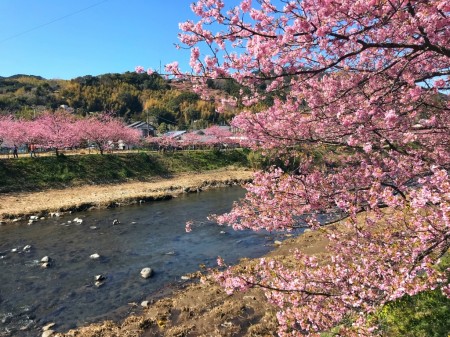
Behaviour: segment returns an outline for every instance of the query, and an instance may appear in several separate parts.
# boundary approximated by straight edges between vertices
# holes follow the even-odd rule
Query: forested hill
[[[46,110],[55,110],[63,106],[76,114],[85,115],[91,112],[111,111],[128,121],[143,120],[148,119],[156,125],[164,124],[180,128],[187,128],[191,126],[202,127],[212,123],[219,123],[227,121],[233,113],[226,115],[220,115],[215,112],[215,106],[213,102],[200,100],[199,96],[190,90],[189,85],[164,79],[156,73],[151,75],[127,72],[122,74],[113,73],[96,76],[84,76],[70,80],[46,79],[39,76],[25,75],[16,75],[9,77],[0,77],[0,114],[13,114],[18,117],[29,118]],[[227,83],[212,87],[224,90],[215,90],[224,95],[234,90],[232,85]]]

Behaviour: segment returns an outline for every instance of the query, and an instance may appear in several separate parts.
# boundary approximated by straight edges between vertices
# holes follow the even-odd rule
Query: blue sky
[[[159,70],[159,66],[177,60],[180,64],[183,70],[188,70],[189,51],[177,50],[173,45],[178,42],[178,23],[190,19],[197,19],[188,7],[192,1],[180,0],[6,0],[0,0],[0,76],[10,76],[16,74],[38,75],[50,79],[70,79],[79,76],[134,71],[135,66],[141,65]]]

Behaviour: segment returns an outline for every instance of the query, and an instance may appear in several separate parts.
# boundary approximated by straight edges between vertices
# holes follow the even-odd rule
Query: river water
[[[217,255],[223,257],[227,263],[236,263],[240,257],[255,257],[263,255],[271,249],[275,235],[245,231],[234,231],[230,228],[218,226],[206,220],[208,214],[226,212],[231,208],[232,202],[244,196],[244,191],[241,187],[216,189],[196,194],[188,194],[169,200],[107,210],[97,210],[41,220],[30,225],[25,222],[0,226],[0,336],[38,336],[41,327],[50,322],[56,322],[55,331],[63,331],[105,319],[120,319],[130,311],[130,303],[149,299],[167,286],[180,284],[182,275],[198,270],[201,264],[211,267],[215,266]],[[140,272],[143,267],[151,267],[155,272],[150,279],[142,279]],[[94,276],[101,274],[107,278],[100,287],[95,286]],[[193,232],[186,233],[184,227],[187,220],[194,221]],[[50,267],[42,268],[40,260],[45,256],[50,257]],[[89,258],[94,253],[101,255],[97,260]],[[73,222],[75,218],[81,219],[82,223]],[[119,224],[113,225],[114,218],[118,220]]]

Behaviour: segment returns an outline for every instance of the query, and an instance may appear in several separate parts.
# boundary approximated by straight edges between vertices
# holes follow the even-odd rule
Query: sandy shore
[[[228,168],[218,170],[178,175],[168,178],[156,178],[152,181],[140,182],[135,181],[126,183],[106,185],[88,185],[63,189],[55,189],[38,192],[31,192],[0,194],[0,221],[9,222],[25,218],[31,215],[42,216],[47,216],[51,213],[57,213],[71,212],[96,208],[103,208],[123,206],[129,204],[169,198],[181,193],[195,192],[205,189],[229,185],[241,184],[251,179],[253,173],[249,170]]]

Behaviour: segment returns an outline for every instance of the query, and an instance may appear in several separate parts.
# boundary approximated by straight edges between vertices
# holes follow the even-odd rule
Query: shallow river
[[[25,223],[8,224],[0,227],[0,336],[37,336],[40,328],[47,323],[56,322],[55,331],[62,331],[105,319],[120,319],[129,312],[131,302],[139,303],[167,287],[181,282],[181,276],[199,269],[199,265],[214,266],[218,254],[229,263],[235,262],[241,257],[258,257],[270,250],[275,237],[267,234],[233,230],[227,227],[221,227],[207,221],[208,214],[227,212],[234,201],[243,196],[244,190],[238,187],[217,189],[197,194],[182,195],[174,199],[109,210],[97,210],[41,220],[29,226]],[[144,280],[139,274],[143,267],[151,267],[154,271],[153,277]],[[100,273],[107,278],[102,286],[96,287],[94,277]],[[187,220],[194,220],[193,232],[186,233],[184,227]],[[42,268],[40,260],[45,256],[50,256],[49,268]],[[97,260],[89,257],[94,253],[101,255]],[[82,223],[73,222],[76,217],[82,219]],[[113,225],[113,219],[119,220],[119,224]],[[32,247],[24,250],[27,245]]]

